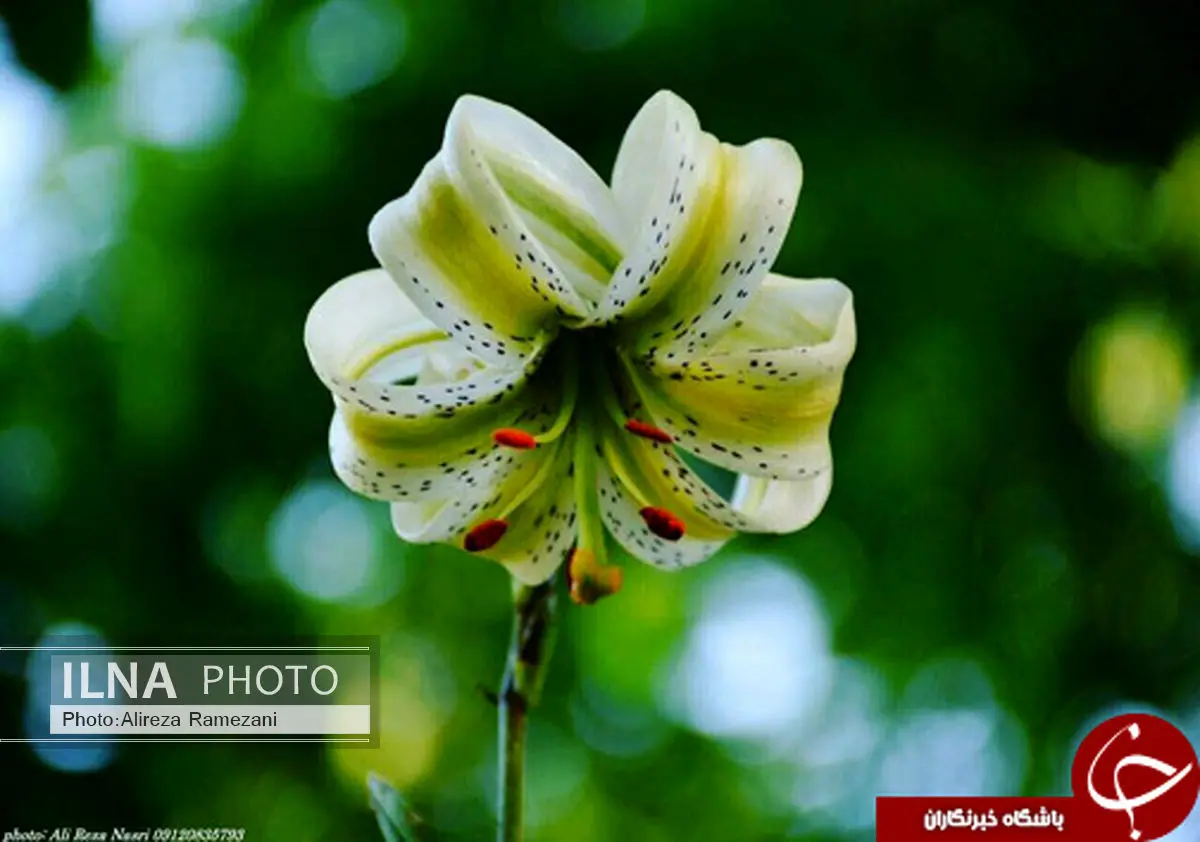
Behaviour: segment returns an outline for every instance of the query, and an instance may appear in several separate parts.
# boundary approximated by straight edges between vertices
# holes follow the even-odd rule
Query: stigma
[[[567,571],[570,588],[570,597],[574,603],[581,606],[594,604],[602,598],[618,593],[623,584],[623,571],[620,567],[600,563],[595,554],[590,550],[578,548],[572,551]]]

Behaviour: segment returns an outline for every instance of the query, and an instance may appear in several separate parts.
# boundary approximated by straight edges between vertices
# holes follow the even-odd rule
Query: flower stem
[[[526,741],[529,709],[537,703],[553,646],[557,606],[555,577],[534,587],[517,585],[514,592],[514,620],[506,668],[498,698],[499,724],[499,816],[497,842],[522,842],[524,830],[525,775]]]

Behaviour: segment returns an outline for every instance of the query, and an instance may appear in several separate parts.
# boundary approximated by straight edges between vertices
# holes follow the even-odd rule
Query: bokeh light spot
[[[794,735],[819,708],[830,689],[834,668],[826,619],[810,587],[799,575],[775,563],[747,558],[722,569],[704,588],[702,605],[679,658],[671,670],[666,691],[668,706],[696,729],[712,736],[770,743]]]
[[[891,727],[879,761],[878,794],[899,795],[977,795],[996,796],[1016,794],[1024,777],[1029,755],[1024,732],[1016,718],[996,705],[990,680],[976,664],[960,659],[933,662],[915,676],[907,688],[904,708]]]
[[[7,60],[7,41],[2,21],[0,21],[0,231],[20,215],[21,205],[41,178],[46,164],[61,147],[64,135],[64,123],[61,108],[50,88]]]
[[[50,707],[52,696],[50,660],[53,652],[43,650],[31,652],[26,665],[26,702],[24,719],[26,736],[32,738],[50,736]],[[114,758],[116,749],[115,744],[106,742],[66,745],[48,742],[32,744],[34,754],[47,766],[58,771],[72,773],[96,772],[108,766]],[[47,627],[35,646],[103,646],[107,643],[97,630],[86,624],[74,622],[63,622]]]
[[[131,135],[153,145],[182,150],[200,149],[216,143],[232,128],[240,111],[244,94],[242,77],[235,58],[226,48],[211,39],[199,37],[186,38],[166,37],[147,41],[136,47],[122,67],[119,82],[119,108],[122,124]]]
[[[456,702],[453,683],[440,652],[427,642],[414,638],[393,637],[382,642],[383,661],[380,672],[379,705],[380,744],[378,751],[365,751],[358,747],[331,745],[329,751],[330,762],[347,788],[360,793],[368,772],[378,773],[401,791],[421,780],[432,770],[441,747],[442,731],[453,712]],[[348,686],[339,690],[351,698],[357,690]]]
[[[155,36],[175,34],[190,24],[201,21],[216,25],[220,28],[233,28],[239,23],[249,19],[260,0],[152,0],[91,0],[94,43],[103,55],[112,56],[142,40]]]
[[[38,209],[35,204],[40,183],[44,179],[48,165],[61,150],[65,135],[65,122],[61,104],[51,89],[16,64],[4,25],[0,20],[0,315],[23,315],[53,276],[60,262],[66,225],[52,215]]]
[[[1084,344],[1086,383],[1092,420],[1099,435],[1112,446],[1127,451],[1139,451],[1159,445],[1169,433],[1186,398],[1190,370],[1186,348],[1180,333],[1165,315],[1149,311],[1130,310],[1119,313],[1095,328]]]
[[[846,659],[837,664],[833,689],[810,730],[799,743],[796,759],[797,772],[792,795],[792,805],[808,820],[843,828],[865,828],[874,821],[874,766],[877,751],[887,729],[883,711],[886,698],[885,683],[877,671],[862,663]]]
[[[1175,527],[1181,542],[1190,551],[1200,553],[1200,398],[1191,402],[1181,414],[1173,434],[1167,469],[1166,491]]]
[[[399,585],[398,566],[393,564],[383,569],[382,537],[365,500],[355,496],[340,484],[324,479],[301,484],[277,509],[269,524],[268,545],[272,562],[279,575],[299,592],[313,599],[329,602],[369,602],[374,605],[393,594]]]
[[[143,0],[92,0],[92,16],[94,39],[101,49],[124,47],[152,34],[175,30],[196,17],[199,13],[202,0],[158,0],[148,3]]]
[[[407,21],[401,9],[380,0],[330,0],[315,10],[307,24],[303,41],[308,69],[321,92],[334,99],[340,99],[363,90],[384,80],[402,60],[408,37]]]

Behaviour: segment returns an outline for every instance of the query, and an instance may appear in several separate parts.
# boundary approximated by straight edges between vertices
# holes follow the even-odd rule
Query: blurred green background
[[[833,431],[839,478],[824,516],[791,538],[737,541],[708,565],[676,575],[631,564],[623,594],[589,610],[568,607],[546,697],[532,724],[530,815],[532,840],[870,840],[875,794],[1066,794],[1072,748],[1098,719],[1129,707],[1164,713],[1200,740],[1200,417],[1194,377],[1200,310],[1200,66],[1191,29],[1162,6],[1129,0],[768,2],[764,0],[295,0],[2,0],[0,39],[0,643],[81,630],[115,643],[205,642],[207,635],[380,634],[384,643],[383,748],[371,751],[304,746],[102,746],[67,752],[0,745],[0,831],[13,824],[245,826],[250,840],[376,840],[363,780],[375,768],[412,797],[432,839],[487,839],[494,812],[494,714],[475,688],[499,678],[508,632],[508,584],[500,568],[449,550],[404,546],[390,535],[385,506],[354,498],[334,481],[324,449],[331,405],[302,352],[301,327],[308,307],[331,282],[372,264],[364,227],[376,208],[404,192],[437,145],[453,99],[467,91],[506,101],[541,121],[607,175],[625,124],[654,90],[668,86],[692,102],[707,129],[733,143],[771,134],[792,141],[806,163],[806,187],[778,271],[844,279],[856,293],[860,340]],[[40,728],[26,662],[0,654],[0,738]],[[1171,840],[1200,839],[1198,818]]]

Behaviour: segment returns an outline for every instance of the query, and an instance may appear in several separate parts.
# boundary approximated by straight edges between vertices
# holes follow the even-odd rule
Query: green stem
[[[499,722],[499,817],[497,842],[522,842],[524,827],[526,741],[529,709],[537,703],[545,676],[545,669],[552,651],[557,605],[555,582],[553,578],[543,584],[532,587],[517,585],[514,594],[514,620],[506,668],[498,698]]]

